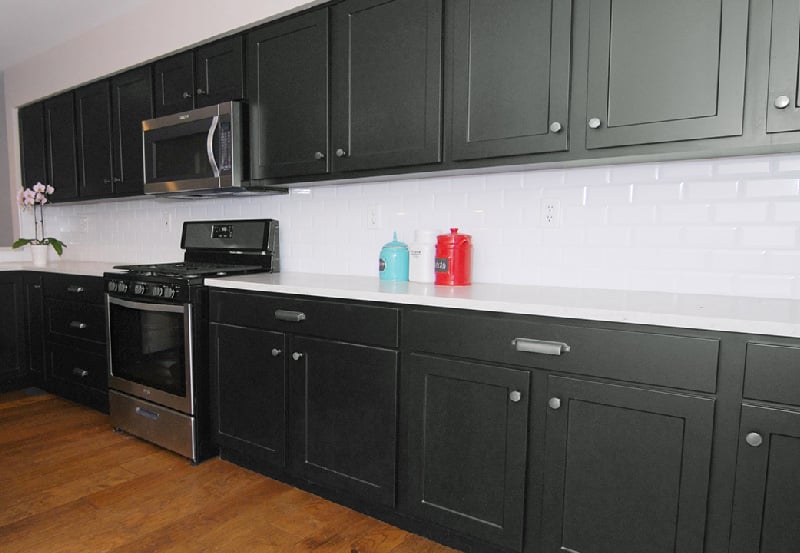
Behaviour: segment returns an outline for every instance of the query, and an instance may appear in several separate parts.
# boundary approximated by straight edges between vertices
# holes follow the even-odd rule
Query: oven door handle
[[[108,300],[109,303],[132,309],[155,312],[185,313],[185,305],[162,304],[152,303],[136,302],[120,299],[109,295]]]

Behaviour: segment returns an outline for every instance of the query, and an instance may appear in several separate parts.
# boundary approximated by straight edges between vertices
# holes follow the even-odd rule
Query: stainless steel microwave
[[[148,194],[166,194],[180,196],[202,196],[242,190],[243,172],[245,168],[245,136],[243,106],[240,102],[226,102],[220,104],[142,121],[144,172],[144,191]]]

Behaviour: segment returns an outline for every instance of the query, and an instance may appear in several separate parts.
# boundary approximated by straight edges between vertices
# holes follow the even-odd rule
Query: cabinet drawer
[[[748,399],[767,401],[795,405],[800,405],[800,347],[763,343],[748,343],[747,347],[743,396]]]
[[[101,305],[104,300],[104,288],[102,278],[82,275],[48,274],[44,274],[43,279],[44,296],[48,298],[60,299]]]
[[[50,344],[47,348],[47,354],[48,376],[61,380],[79,384],[100,390],[106,390],[108,380],[106,358],[102,354],[61,344]]]
[[[565,325],[516,316],[486,315],[460,311],[446,312],[442,311],[410,310],[403,317],[404,348],[414,351],[435,353],[479,360],[677,388],[715,393],[719,340],[648,332]]]
[[[105,325],[105,310],[102,306],[52,300],[47,304],[47,313],[48,329],[50,333],[99,342],[104,342],[106,338]]]
[[[398,347],[398,309],[357,303],[300,298],[292,296],[215,291],[210,292],[210,319],[215,322],[319,337],[349,342],[393,348]]]

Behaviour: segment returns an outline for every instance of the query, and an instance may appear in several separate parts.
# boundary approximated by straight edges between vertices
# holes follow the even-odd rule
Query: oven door
[[[178,305],[130,301],[107,295],[107,319],[109,383],[110,388],[192,415],[194,410],[192,362],[192,343],[191,304]]]

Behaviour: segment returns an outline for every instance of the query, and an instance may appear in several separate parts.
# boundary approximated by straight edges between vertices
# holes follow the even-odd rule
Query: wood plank
[[[5,553],[106,551],[112,553],[155,551],[162,553],[230,552],[257,551],[265,553],[447,553],[453,550],[396,528],[329,501],[215,458],[195,466],[184,458],[122,433],[113,432],[106,415],[50,395],[30,397],[18,392],[0,395],[0,550]]]

